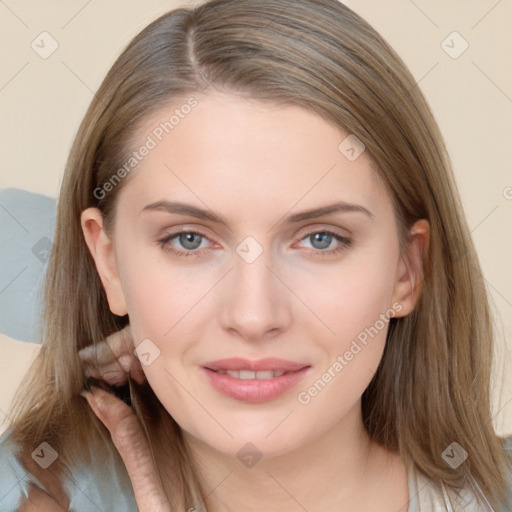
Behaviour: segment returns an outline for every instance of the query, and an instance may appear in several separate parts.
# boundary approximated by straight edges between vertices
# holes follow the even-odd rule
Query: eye
[[[199,232],[191,231],[180,231],[167,236],[159,240],[158,241],[159,245],[166,251],[179,256],[196,256],[203,252],[204,247],[199,250],[202,241],[207,240],[207,236]],[[174,248],[170,241],[177,239],[178,243],[186,250],[181,250]]]
[[[185,231],[183,230],[166,236],[156,242],[166,251],[179,256],[198,256],[202,254],[205,246],[201,243],[209,239],[205,234],[195,231]],[[327,256],[339,253],[351,246],[352,240],[334,232],[326,230],[317,230],[308,233],[300,239],[302,241],[310,239],[314,250],[311,252],[316,255]],[[177,249],[174,244],[179,243],[184,250]],[[173,244],[172,241],[176,239],[178,241]]]
[[[305,235],[301,240],[301,241],[310,239],[314,249],[313,254],[324,256],[330,255],[341,252],[351,246],[352,240],[331,231],[322,230],[320,231],[312,231]],[[331,248],[334,241],[335,247],[328,249],[330,246]]]

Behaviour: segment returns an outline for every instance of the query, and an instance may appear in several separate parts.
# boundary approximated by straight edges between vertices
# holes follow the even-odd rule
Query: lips
[[[214,371],[231,371],[270,372],[292,372],[297,371],[308,366],[307,364],[276,358],[268,358],[257,360],[252,360],[241,358],[228,358],[209,362],[203,364],[203,367]]]
[[[240,372],[229,370],[214,370],[204,367],[201,369],[203,374],[211,385],[220,393],[235,400],[250,403],[260,403],[276,399],[290,390],[298,384],[312,368],[311,366],[302,366],[302,368],[294,371],[290,371],[268,378],[265,377],[266,371],[258,372],[254,372],[250,370],[241,370]],[[222,364],[216,361],[217,365]]]

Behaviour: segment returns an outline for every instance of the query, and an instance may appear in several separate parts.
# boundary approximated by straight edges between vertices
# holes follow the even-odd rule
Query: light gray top
[[[87,468],[75,469],[72,480],[67,478],[62,485],[70,501],[69,512],[137,512],[138,510],[130,481],[125,469],[116,463],[116,459],[111,452],[109,462],[93,471]],[[492,512],[512,512],[512,474],[510,480],[510,491],[509,506],[499,511],[493,510],[478,489],[464,489],[459,496],[444,487],[440,490],[424,475],[410,467],[408,471],[409,505],[407,512]],[[31,483],[45,490],[41,483],[19,463],[18,448],[13,442],[9,430],[0,437],[0,512],[13,512],[18,510],[21,500],[27,497]],[[34,461],[39,459],[42,464],[51,462],[55,454],[44,445],[33,452]],[[512,437],[507,438],[509,452],[512,459]],[[481,501],[477,499],[479,495],[483,497]]]

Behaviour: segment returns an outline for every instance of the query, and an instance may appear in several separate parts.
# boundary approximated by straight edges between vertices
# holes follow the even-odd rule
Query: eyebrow
[[[228,224],[225,218],[216,214],[210,210],[204,209],[182,202],[173,202],[165,200],[160,200],[145,206],[140,213],[146,212],[159,211],[192,216],[202,220],[206,220],[227,226]],[[290,215],[283,221],[287,224],[292,224],[335,213],[356,212],[364,214],[370,218],[374,218],[374,214],[364,207],[360,205],[343,201],[339,201],[334,203]]]

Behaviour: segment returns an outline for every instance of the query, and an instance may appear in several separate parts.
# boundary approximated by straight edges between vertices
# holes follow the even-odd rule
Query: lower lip
[[[305,367],[300,370],[284,374],[281,376],[268,379],[238,379],[225,374],[221,374],[207,368],[202,367],[213,386],[223,394],[241,401],[255,403],[267,401],[275,398],[282,394],[294,386],[303,377],[310,367]]]

